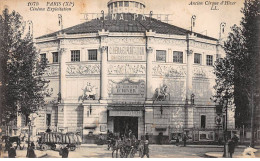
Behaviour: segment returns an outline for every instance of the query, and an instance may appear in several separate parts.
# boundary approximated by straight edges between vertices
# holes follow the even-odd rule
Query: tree
[[[226,53],[226,57],[217,61],[215,65],[216,83],[215,90],[216,88],[215,101],[223,99],[224,92],[228,91],[228,97],[234,101],[236,108],[235,119],[236,117],[236,125],[239,126],[246,124],[251,125],[252,136],[254,131],[255,108],[258,107],[259,109],[259,82],[260,84],[259,75],[259,21],[260,17],[259,14],[260,4],[258,0],[249,0],[244,2],[244,7],[241,11],[244,15],[240,23],[240,26],[235,25],[232,27],[227,40],[224,45],[224,48]],[[254,138],[252,137],[251,142],[251,146],[254,146]]]
[[[10,14],[8,9],[6,7],[0,16],[0,78],[1,116],[3,122],[6,123],[16,119],[17,113],[25,116],[26,120],[26,125],[29,115],[37,110],[44,105],[44,98],[46,94],[46,89],[49,83],[42,78],[46,66],[46,62],[39,62],[38,53],[34,45],[32,36],[29,32],[25,33],[26,24],[23,20],[22,16],[18,13],[13,10]]]

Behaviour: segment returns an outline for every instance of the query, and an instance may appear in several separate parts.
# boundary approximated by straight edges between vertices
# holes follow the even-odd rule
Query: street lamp
[[[224,137],[224,142],[225,140],[224,147],[224,152],[223,157],[227,157],[227,150],[228,152],[227,145],[227,122],[228,122],[227,118],[228,120],[227,116],[228,112],[227,114],[228,108],[228,93],[226,90],[225,96],[223,98],[223,107],[222,112],[224,113],[225,111],[225,122]]]

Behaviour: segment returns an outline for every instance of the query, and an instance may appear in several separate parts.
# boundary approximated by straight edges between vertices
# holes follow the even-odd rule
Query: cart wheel
[[[22,150],[24,149],[24,145],[20,145],[19,147],[21,151]]]
[[[131,149],[130,154],[130,158],[134,158],[135,155],[134,150],[135,149]]]
[[[54,143],[51,147],[52,150],[55,150],[56,149],[56,145]]]
[[[119,154],[120,158],[124,158],[126,154],[122,146],[119,151]]]
[[[139,157],[142,157],[143,153],[143,149],[141,147],[139,150]]]
[[[48,148],[48,146],[44,144],[41,146],[41,150],[44,151],[46,151]]]
[[[77,148],[75,146],[71,146],[70,149],[72,151],[73,151]]]

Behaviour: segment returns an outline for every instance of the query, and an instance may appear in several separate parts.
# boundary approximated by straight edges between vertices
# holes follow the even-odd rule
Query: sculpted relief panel
[[[42,49],[43,48],[54,47],[58,47],[59,43],[58,41],[51,41],[47,42],[39,43],[37,44],[38,48]]]
[[[145,74],[146,72],[146,66],[142,64],[110,64],[108,68],[108,74],[113,75],[127,75],[125,74],[130,75],[141,74]]]
[[[74,76],[77,75],[85,75],[96,74],[100,74],[100,64],[68,64],[67,66],[66,75]]]
[[[82,45],[93,44],[97,44],[99,43],[99,39],[97,38],[82,38],[80,39],[63,39],[61,40],[61,44],[77,45]]]
[[[49,66],[45,69],[44,77],[45,76],[50,76],[48,77],[54,76],[58,76],[59,74],[59,66],[57,65],[51,65]]]
[[[108,37],[104,39],[104,42],[110,43],[114,45],[115,44],[125,44],[123,45],[128,44],[145,44],[145,39],[142,37]]]
[[[203,49],[212,50],[216,50],[216,46],[214,45],[203,43],[202,42],[190,41],[190,47],[200,48]]]
[[[199,78],[208,79],[215,78],[214,69],[211,67],[206,68],[204,67],[193,67],[193,78]]]
[[[205,70],[201,67],[193,67],[193,78],[202,78],[206,79],[207,78],[207,74]]]
[[[153,76],[158,76],[175,77],[185,77],[186,75],[186,67],[182,66],[178,66],[170,64],[155,64],[157,65],[153,65],[152,72],[153,72]]]
[[[186,46],[186,40],[169,39],[165,38],[149,38],[149,42],[156,45],[157,44],[171,45],[182,46]]]

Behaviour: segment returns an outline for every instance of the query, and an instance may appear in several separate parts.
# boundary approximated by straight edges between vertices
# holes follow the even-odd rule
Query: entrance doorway
[[[138,117],[114,117],[114,133],[118,133],[120,136],[125,134],[129,134],[128,133],[131,128],[133,134],[134,134],[137,139],[138,137]]]

